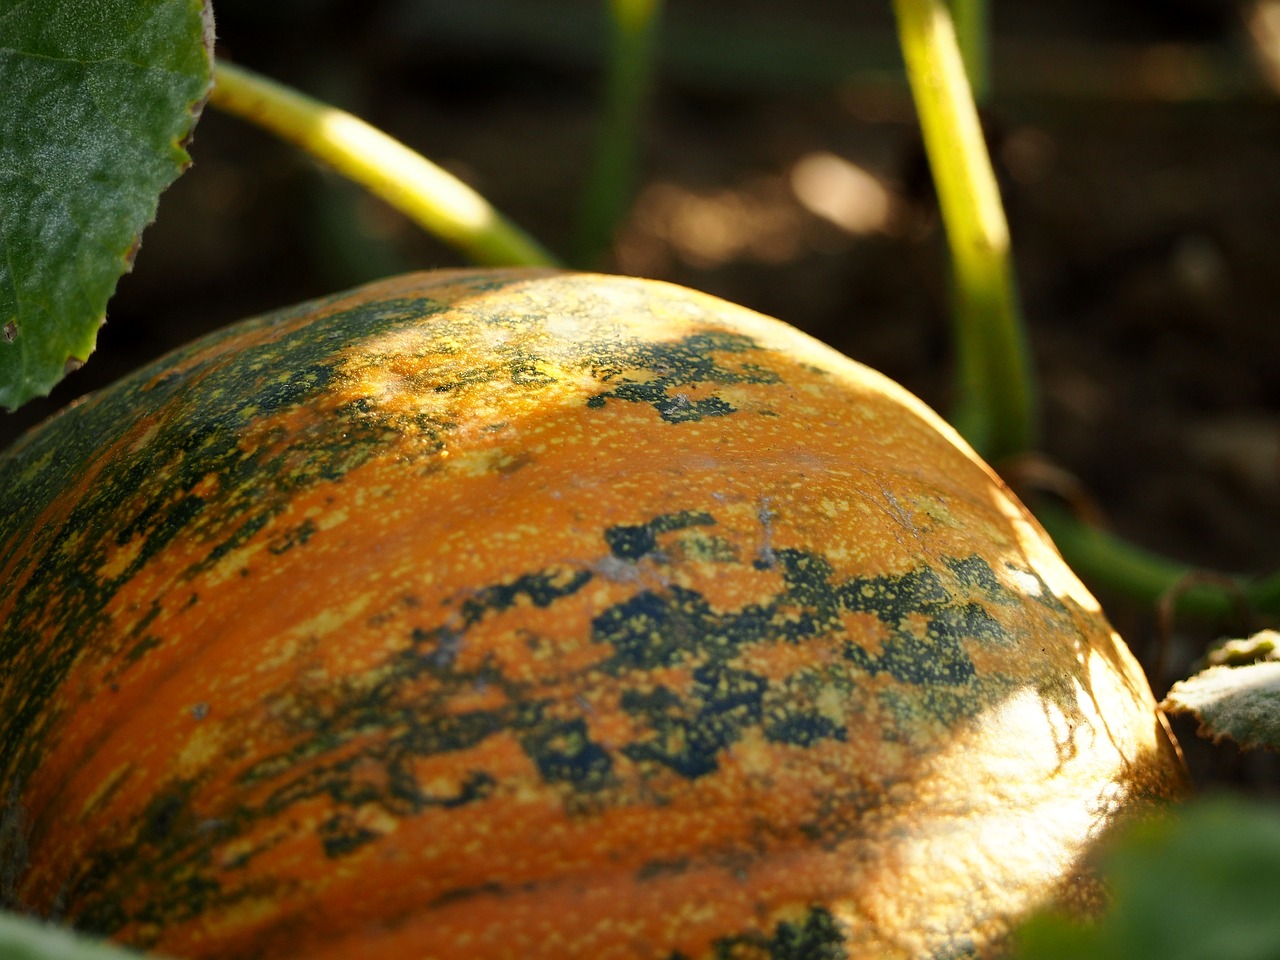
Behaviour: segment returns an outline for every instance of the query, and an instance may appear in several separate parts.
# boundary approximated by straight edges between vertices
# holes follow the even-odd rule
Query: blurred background
[[[993,4],[992,94],[984,116],[1011,223],[1016,262],[1042,390],[1044,456],[1079,482],[1110,525],[1125,537],[1190,564],[1258,574],[1280,566],[1280,0],[1023,0]],[[677,281],[785,319],[891,376],[946,413],[952,374],[944,247],[898,51],[890,0],[669,0],[659,40],[659,68],[633,202],[603,269]],[[601,0],[216,0],[220,54],[353,111],[449,168],[558,253],[568,253],[594,138],[608,25]],[[94,358],[48,398],[0,419],[0,444],[63,404],[212,327],[398,271],[465,264],[386,206],[257,130],[209,109],[196,130],[193,168],[166,193],[131,274],[122,279]],[[1214,637],[1275,625],[1242,615],[1233,622],[1160,624],[1154,612],[1090,584],[1147,667],[1168,643],[1168,676],[1152,678],[1159,697]],[[1275,758],[1200,749],[1189,723],[1177,728],[1202,783],[1229,782],[1280,795]]]

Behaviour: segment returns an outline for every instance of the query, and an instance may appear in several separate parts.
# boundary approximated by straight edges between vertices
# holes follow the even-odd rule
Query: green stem
[[[959,372],[956,426],[984,457],[996,460],[1029,449],[1034,437],[1035,403],[1031,365],[1015,291],[1008,226],[953,25],[943,0],[895,0],[900,41],[950,248],[955,292],[954,314]]]
[[[466,254],[474,262],[486,265],[556,265],[555,258],[524,232],[501,216],[486,200],[461,181],[396,140],[354,116],[245,69],[221,61],[215,65],[215,85],[209,102],[214,106],[257,125],[298,146],[383,199],[431,233]]]
[[[986,0],[948,0],[959,46],[975,101],[980,104],[986,100],[990,90],[989,9]]]
[[[1033,381],[1010,257],[1008,229],[966,70],[980,96],[988,86],[985,0],[895,0],[901,45],[933,175],[952,257],[959,396],[955,418],[957,428],[990,460],[1025,452],[1032,442],[1034,417]],[[1257,612],[1280,613],[1280,572],[1259,580],[1214,573],[1182,565],[1084,524],[1064,510],[1046,506],[1035,511],[1070,566],[1088,580],[1148,605],[1172,596],[1175,612],[1215,616],[1228,615],[1242,602]],[[948,1],[957,18],[954,24],[947,10]]]
[[[614,232],[625,214],[633,186],[637,161],[639,132],[652,78],[655,41],[662,7],[662,0],[609,0],[611,20],[611,54],[606,82],[601,123],[594,160],[587,180],[575,247],[577,261],[585,265],[592,265],[608,250]]]
[[[143,954],[132,949],[120,946],[62,927],[33,918],[0,910],[0,956],[9,960],[145,960]]]
[[[1047,505],[1038,505],[1034,512],[1069,565],[1086,580],[1145,604],[1152,605],[1179,589],[1174,608],[1178,613],[1220,617],[1232,614],[1241,601],[1256,613],[1280,614],[1280,572],[1256,579],[1232,574],[1219,574],[1184,565],[1127,542],[1101,529],[1087,525],[1063,508]],[[1207,575],[1212,579],[1229,583],[1231,588],[1210,582],[1195,582],[1196,575]]]

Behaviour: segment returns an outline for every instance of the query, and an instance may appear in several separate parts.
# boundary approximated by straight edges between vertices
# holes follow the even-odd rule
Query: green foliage
[[[1140,823],[1123,836],[1106,860],[1104,872],[1114,895],[1110,910],[1095,924],[1080,924],[1047,914],[1031,919],[1019,933],[1015,960],[1210,960],[1268,960],[1280,956],[1280,910],[1275,909],[1280,887],[1280,810],[1239,800],[1223,798],[1199,802],[1161,819]]]
[[[0,102],[0,406],[12,408],[49,391],[66,373],[88,357],[119,277],[128,270],[143,229],[155,216],[159,195],[190,162],[184,146],[210,84],[211,56],[206,4],[198,0],[0,0],[0,89],[5,90]]]
[[[431,233],[462,251],[475,263],[502,266],[522,265],[555,266],[557,260],[527,233],[501,215],[486,199],[453,175],[380,130],[358,118],[247,69],[219,61],[210,104],[253,122],[300,146],[314,157],[385,200]]]
[[[1171,687],[1162,706],[1171,713],[1192,713],[1200,723],[1199,733],[1215,742],[1230,738],[1246,749],[1261,747],[1280,750],[1280,654],[1276,654],[1280,635],[1273,631],[1263,631],[1247,639],[1229,641],[1210,654],[1208,668]]]
[[[1280,614],[1280,571],[1274,571],[1264,577],[1252,578],[1222,574],[1206,577],[1201,571],[1119,538],[1103,528],[1091,525],[1054,502],[1033,502],[1034,512],[1072,569],[1088,582],[1099,584],[1136,602],[1152,607],[1168,602],[1172,612],[1209,617],[1226,617],[1238,610],[1241,602],[1258,613]]]
[[[1247,638],[1239,639],[1227,639],[1217,644],[1205,657],[1205,666],[1242,666],[1269,660],[1280,661],[1280,632],[1273,630],[1262,630]]]
[[[610,0],[609,7],[612,29],[612,47],[596,153],[585,191],[578,229],[576,258],[583,267],[593,267],[611,245],[613,233],[624,217],[631,198],[645,104],[651,84],[656,36],[662,8],[662,0]]]
[[[140,960],[142,954],[103,942],[90,939],[65,929],[9,913],[0,913],[0,957],[4,960]]]

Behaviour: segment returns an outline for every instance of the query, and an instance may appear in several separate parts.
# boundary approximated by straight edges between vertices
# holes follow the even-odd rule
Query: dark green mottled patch
[[[311,518],[307,518],[303,522],[272,539],[267,548],[274,554],[280,555],[297,546],[305,545],[315,533],[317,529],[316,524]]]
[[[971,940],[966,939],[957,943],[951,944],[941,948],[931,955],[930,960],[978,960],[979,954]]]
[[[521,745],[535,763],[541,776],[548,782],[561,782],[570,784],[579,791],[596,791],[608,783],[612,768],[612,759],[604,748],[590,740],[585,720],[577,718],[572,720],[541,724],[521,737]]]
[[[165,842],[190,799],[192,784],[182,783],[155,794],[143,816],[143,827],[139,838],[142,842],[158,844]]]
[[[687,858],[682,857],[671,859],[658,859],[647,861],[636,873],[636,880],[643,882],[648,881],[665,876],[682,874],[687,871],[692,862]]]
[[[616,672],[626,669],[646,670],[678,663],[709,643],[708,629],[725,619],[711,609],[700,593],[674,585],[664,591],[647,590],[609,608],[594,618],[592,628],[594,641],[611,645],[616,653],[606,667]],[[736,637],[724,636],[725,645],[735,643]]]
[[[810,908],[804,920],[798,922],[784,921],[777,924],[772,933],[746,933],[718,939],[715,943],[713,957],[717,960],[737,960],[745,956],[763,960],[846,960],[847,935],[839,921],[826,909],[819,905]],[[675,960],[678,954],[673,954],[671,960]]]
[[[425,387],[437,393],[448,393],[470,386],[489,383],[495,380],[505,381],[518,386],[546,386],[556,383],[557,379],[542,369],[539,359],[524,357],[510,357],[501,359],[497,364],[485,363],[463,372],[447,381],[423,383]]]
[[[192,573],[209,569],[213,567],[226,556],[245,545],[255,535],[265,528],[279,508],[272,511],[259,513],[249,516],[227,536],[211,548],[205,557],[192,568]]]
[[[132,664],[137,663],[151,650],[161,645],[163,641],[157,636],[146,634],[125,653],[125,664]]]
[[[378,833],[353,823],[349,818],[342,816],[335,816],[324,822],[318,831],[325,855],[333,860],[351,853],[379,837]]]
[[[740,739],[744,728],[760,724],[767,681],[756,674],[716,664],[694,670],[692,692],[682,697],[662,686],[648,693],[633,690],[623,693],[622,707],[644,721],[653,734],[643,741],[623,746],[623,752],[635,762],[656,762],[691,780],[717,771],[719,753]]]
[[[555,570],[537,572],[524,575],[510,582],[485,587],[463,601],[461,607],[464,618],[468,624],[477,622],[490,612],[509,610],[523,597],[536,606],[546,608],[559,599],[577,593],[594,575],[588,570],[569,571]]]
[[[968,688],[976,675],[965,642],[1011,642],[997,622],[974,604],[957,604],[936,574],[926,568],[893,577],[857,578],[834,583],[832,566],[820,555],[789,549],[775,552],[786,587],[770,601],[727,612],[714,610],[698,592],[679,587],[644,591],[598,615],[593,624],[593,639],[611,645],[616,652],[603,667],[615,671],[653,668],[698,661],[693,691],[681,696],[663,687],[624,696],[623,707],[646,720],[653,736],[624,749],[633,760],[658,762],[688,778],[715,772],[718,753],[740,738],[747,725],[763,725],[767,739],[807,746],[821,739],[843,739],[846,731],[818,711],[811,698],[776,698],[767,722],[761,722],[767,688],[727,665],[744,645],[783,638],[795,642],[842,631],[842,616],[849,611],[872,613],[886,625],[889,634],[875,655],[853,640],[844,643],[845,658],[869,673],[889,672],[896,680],[920,691],[903,699],[948,723],[982,707]],[[959,688],[953,695],[932,695],[936,686]]]
[[[765,735],[770,741],[787,743],[803,747],[808,747],[821,740],[834,740],[845,741],[847,737],[847,730],[822,714],[793,711],[786,713],[765,725]]]
[[[902,683],[920,687],[965,685],[975,677],[975,669],[964,647],[964,640],[1011,642],[998,623],[972,604],[956,605],[935,572],[925,568],[894,577],[854,578],[838,588],[839,603],[849,611],[872,613],[890,628],[890,638],[885,641],[879,654],[871,655],[862,647],[852,644],[846,646],[845,657],[873,674],[886,671]],[[922,633],[911,618],[929,618]],[[972,623],[981,633],[965,633],[963,629]]]
[[[648,524],[616,526],[605,530],[605,538],[613,555],[619,559],[630,560],[640,559],[654,550],[657,544],[657,531]]]
[[[977,555],[968,557],[949,557],[945,562],[962,586],[979,589],[989,594],[997,594],[1002,591],[1002,587],[987,561]]]
[[[606,543],[615,557],[626,560],[638,560],[656,548],[658,536],[663,533],[698,526],[715,526],[715,519],[704,511],[680,511],[658,516],[644,524],[622,525],[606,528],[604,535]]]
[[[845,612],[872,613],[890,629],[879,653],[872,654],[856,643],[846,644],[846,658],[872,674],[887,671],[900,681],[917,687],[938,684],[961,686],[973,680],[975,670],[963,644],[968,641],[1011,643],[1000,625],[976,604],[957,604],[934,572],[924,569],[893,577],[859,577],[834,584],[832,566],[820,555],[787,548],[774,553],[784,575],[785,589],[768,603],[752,604],[736,611],[714,611],[698,592],[675,586],[659,591],[645,590],[599,614],[593,622],[593,638],[615,648],[612,669],[666,667],[689,657],[708,656],[721,661],[747,644],[781,636],[794,642],[837,631]]]
[[[694,398],[680,389],[700,384],[726,385],[740,383],[773,384],[781,381],[777,374],[758,365],[743,362],[734,369],[722,364],[715,355],[737,355],[760,349],[750,337],[721,331],[713,331],[686,336],[679,341],[657,342],[634,342],[602,355],[595,365],[595,372],[603,382],[616,384],[612,389],[598,393],[586,401],[590,408],[603,408],[609,399],[651,405],[664,421],[671,423],[695,422],[710,417],[723,416],[737,412],[731,404],[717,396]]]

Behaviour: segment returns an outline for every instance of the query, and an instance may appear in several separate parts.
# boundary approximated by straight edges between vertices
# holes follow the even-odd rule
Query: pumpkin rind
[[[447,958],[959,957],[994,950],[1016,917],[1050,897],[1085,907],[1097,895],[1079,858],[1116,817],[1179,794],[1185,775],[1138,666],[1023,508],[944,423],[899,387],[783,324],[688,290],[654,282],[539,271],[450,271],[397,278],[215,332],[52,419],[0,458],[1,788],[22,839],[0,850],[10,904],[180,957]]]

